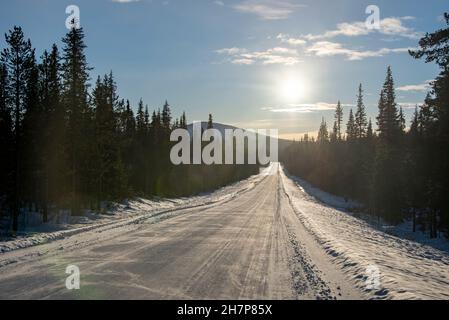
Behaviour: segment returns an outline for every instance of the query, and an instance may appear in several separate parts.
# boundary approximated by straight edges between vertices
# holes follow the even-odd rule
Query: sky
[[[322,118],[332,127],[335,104],[339,99],[344,107],[346,121],[350,108],[354,107],[359,82],[363,85],[368,116],[374,121],[377,113],[377,103],[388,65],[392,67],[397,90],[397,99],[410,119],[416,104],[422,103],[428,89],[428,82],[438,74],[437,67],[412,58],[406,51],[417,47],[419,38],[426,33],[444,27],[442,15],[448,8],[449,1],[435,0],[422,1],[414,0],[341,0],[335,1],[311,0],[37,0],[1,0],[0,33],[5,33],[15,25],[21,25],[39,55],[54,43],[61,45],[61,39],[66,32],[67,6],[76,4],[80,11],[80,23],[86,34],[88,64],[94,68],[91,73],[92,82],[96,77],[112,70],[117,82],[119,95],[136,106],[140,98],[152,109],[160,108],[167,99],[177,117],[185,110],[189,121],[205,120],[211,112],[215,121],[251,129],[279,129],[280,136],[286,138],[299,138],[303,133],[315,133]],[[370,15],[365,12],[369,4],[379,7],[380,29],[367,29],[365,22]],[[6,45],[1,38],[0,49]]]

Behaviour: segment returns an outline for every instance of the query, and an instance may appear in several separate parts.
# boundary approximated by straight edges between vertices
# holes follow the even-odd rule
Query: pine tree
[[[356,138],[356,126],[353,111],[351,108],[347,125],[346,133],[347,137],[347,141],[354,141]]]
[[[376,155],[374,179],[374,186],[376,201],[376,210],[382,214],[389,220],[393,222],[398,222],[401,218],[401,208],[403,204],[403,185],[401,179],[402,175],[401,171],[402,153],[400,120],[395,98],[394,83],[391,69],[389,66],[387,70],[387,75],[380,97],[379,104],[378,127],[380,143],[376,151]]]
[[[70,184],[71,204],[72,214],[77,215],[81,214],[81,195],[87,192],[86,188],[89,183],[89,164],[88,157],[92,147],[91,141],[87,136],[92,133],[92,111],[88,103],[89,73],[90,69],[87,63],[85,52],[86,46],[84,42],[84,32],[82,28],[77,28],[73,27],[62,40],[64,46],[63,48],[62,67],[63,101],[66,112],[67,124],[67,140],[66,145],[69,168],[68,180]]]
[[[369,119],[367,130],[367,138],[370,142],[374,137],[374,133],[373,128],[372,121],[373,120]]]
[[[7,90],[8,86],[8,76],[6,66],[0,62],[0,150],[2,150],[2,155],[0,158],[0,181],[3,181],[0,185],[0,193],[6,197],[4,202],[0,201],[0,219],[2,213],[10,210],[11,202],[11,195],[14,191],[14,183],[12,174],[14,173],[14,152],[13,125],[11,115],[11,110],[8,103],[9,99]]]
[[[411,136],[419,135],[419,111],[417,106],[416,105],[414,112],[411,123],[409,132]]]
[[[330,136],[330,140],[332,143],[336,143],[338,140],[339,142],[338,137],[338,128],[337,121],[335,121],[333,126],[333,130]]]
[[[145,130],[147,133],[150,127],[150,120],[149,109],[147,105],[145,108],[144,118],[144,122]]]
[[[365,138],[367,133],[367,126],[368,126],[366,113],[364,104],[363,99],[363,91],[361,83],[358,90],[357,101],[357,107],[355,115],[355,122],[354,133],[356,138],[359,139]]]
[[[18,230],[18,218],[22,193],[22,172],[21,167],[23,166],[21,154],[22,146],[23,124],[23,115],[25,112],[25,105],[28,93],[27,90],[27,85],[31,73],[34,50],[31,45],[31,41],[25,39],[22,29],[16,26],[4,36],[8,47],[3,50],[0,61],[4,66],[8,78],[6,82],[5,81],[8,100],[12,112],[14,149],[12,152],[14,156],[12,162],[16,164],[11,174],[13,183],[12,194],[12,216],[13,220],[12,227],[14,233]]]
[[[387,143],[394,143],[397,139],[399,135],[400,131],[400,124],[398,111],[396,101],[394,85],[394,82],[392,74],[391,67],[388,67],[386,79],[380,96],[379,105],[379,114],[377,118],[378,124],[379,137]]]
[[[406,128],[406,122],[404,114],[403,109],[401,106],[399,110],[398,118],[400,133],[404,133],[404,132]]]
[[[340,141],[342,140],[342,132],[341,128],[343,120],[343,109],[341,105],[340,101],[338,101],[335,113],[335,124],[334,129],[333,131],[337,140]]]
[[[50,203],[56,204],[67,190],[65,186],[63,178],[67,169],[65,161],[64,147],[65,133],[65,110],[61,100],[61,94],[62,90],[60,73],[61,69],[59,51],[54,43],[50,52],[45,51],[41,58],[42,62],[39,66],[39,94],[43,115],[42,120],[44,124],[41,129],[42,131],[41,156],[43,164],[43,180],[42,184],[43,202],[43,221],[47,222]]]
[[[445,28],[440,29],[432,33],[427,33],[419,42],[420,49],[409,52],[414,58],[418,59],[425,58],[425,62],[435,62],[440,68],[440,73],[432,84],[432,90],[433,96],[427,95],[425,105],[421,108],[422,125],[422,130],[426,137],[425,144],[427,161],[423,162],[423,166],[433,168],[429,175],[429,181],[425,190],[429,196],[427,207],[432,211],[429,218],[430,232],[431,237],[437,237],[438,220],[437,215],[439,212],[441,223],[449,236],[449,199],[447,195],[449,191],[449,138],[449,34],[449,13],[445,12],[444,19],[446,24]]]
[[[117,142],[118,137],[116,116],[115,111],[118,104],[117,101],[116,87],[112,72],[104,77],[102,82],[99,76],[93,94],[93,103],[95,107],[95,119],[96,167],[97,195],[98,203],[103,200],[108,199],[116,199],[120,197],[126,189],[126,179],[124,169],[121,160],[120,146]]]
[[[168,133],[170,130],[172,118],[171,113],[170,106],[168,103],[168,101],[165,101],[162,112],[162,125],[164,129]]]
[[[136,123],[134,117],[133,111],[130,105],[129,99],[128,101],[127,99],[126,105],[126,109],[125,120],[126,118],[125,125],[125,132],[126,136],[130,139],[132,138],[135,132],[136,127]]]
[[[317,141],[321,143],[324,143],[329,141],[329,136],[328,131],[327,124],[324,118],[323,116],[322,121],[318,132]]]
[[[187,121],[185,112],[183,112],[183,113],[180,120],[180,128],[185,129],[187,129]]]
[[[43,132],[42,128],[46,125],[44,115],[43,107],[39,100],[39,71],[33,50],[29,64],[29,69],[26,84],[26,93],[24,103],[25,110],[23,116],[23,133],[21,146],[22,180],[23,184],[22,189],[23,196],[29,200],[33,200],[38,205],[42,204],[43,198],[41,191],[43,184],[41,172],[42,172],[43,162],[41,147],[43,139]]]
[[[209,114],[208,124],[207,125],[207,129],[213,129],[214,127],[213,122],[213,118],[212,114]]]

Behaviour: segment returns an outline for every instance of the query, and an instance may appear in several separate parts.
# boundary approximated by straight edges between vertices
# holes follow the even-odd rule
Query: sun
[[[284,102],[291,103],[296,103],[304,97],[306,89],[304,81],[300,77],[296,76],[290,76],[284,78],[279,81],[278,86],[278,92],[280,97]]]

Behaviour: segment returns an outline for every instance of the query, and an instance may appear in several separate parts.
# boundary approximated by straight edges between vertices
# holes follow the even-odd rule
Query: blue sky
[[[378,94],[384,79],[387,66],[392,66],[396,82],[398,101],[407,107],[423,101],[427,82],[439,73],[435,66],[411,58],[406,51],[417,46],[418,39],[423,33],[443,27],[442,14],[448,7],[448,1],[434,0],[422,1],[410,0],[380,1],[340,0],[336,1],[312,0],[136,0],[82,0],[78,1],[50,0],[2,0],[0,15],[0,31],[4,33],[14,25],[20,25],[31,39],[39,55],[54,42],[60,45],[60,40],[65,33],[66,7],[73,4],[79,6],[81,23],[86,33],[88,62],[93,68],[92,79],[113,69],[118,84],[120,96],[129,99],[135,105],[141,97],[152,108],[159,108],[167,98],[177,116],[185,109],[190,121],[206,119],[209,112],[213,113],[216,121],[251,128],[279,128],[282,136],[295,137],[303,133],[316,131],[322,117],[326,118],[331,126],[334,104],[341,99],[347,117],[350,108],[355,102],[358,83],[363,83],[368,114],[374,119],[377,111]],[[380,8],[381,30],[367,31],[364,22],[367,16],[364,9],[371,4]],[[411,117],[412,108],[406,108],[407,116]],[[6,44],[2,38],[0,48]]]

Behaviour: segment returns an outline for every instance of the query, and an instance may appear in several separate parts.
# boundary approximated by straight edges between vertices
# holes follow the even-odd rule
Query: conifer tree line
[[[343,121],[343,109],[339,101],[335,113],[335,120],[331,130],[323,117],[316,140],[307,136],[292,145],[280,156],[288,171],[331,193],[357,200],[363,204],[367,212],[392,223],[399,223],[405,218],[412,219],[414,232],[418,228],[427,232],[433,239],[441,232],[449,236],[449,35],[449,27],[426,35],[419,42],[419,50],[409,52],[414,58],[436,63],[440,68],[441,72],[431,84],[431,89],[422,105],[417,106],[411,122],[407,123],[402,109],[396,101],[395,88],[392,70],[388,66],[386,78],[379,96],[377,119],[368,119],[364,102],[362,85],[359,86],[355,110],[350,109],[345,129]],[[449,26],[449,14],[445,13],[445,21]]]
[[[48,221],[50,215],[60,209],[70,209],[73,215],[82,215],[86,209],[98,210],[103,201],[118,200],[134,196],[184,196],[212,189],[246,177],[257,172],[258,166],[194,166],[174,167],[170,161],[170,134],[174,128],[187,128],[187,118],[185,113],[178,119],[174,119],[168,102],[159,110],[151,112],[141,99],[135,114],[129,101],[119,98],[113,73],[98,77],[92,87],[90,83],[91,67],[87,63],[85,37],[83,28],[72,28],[62,40],[62,50],[55,44],[38,58],[30,40],[26,38],[21,27],[16,26],[5,35],[5,48],[1,51],[0,66],[0,148],[2,152],[0,167],[0,216],[11,216],[11,230],[18,231],[20,213],[26,210],[42,213],[43,221]],[[208,126],[213,127],[212,114]]]

